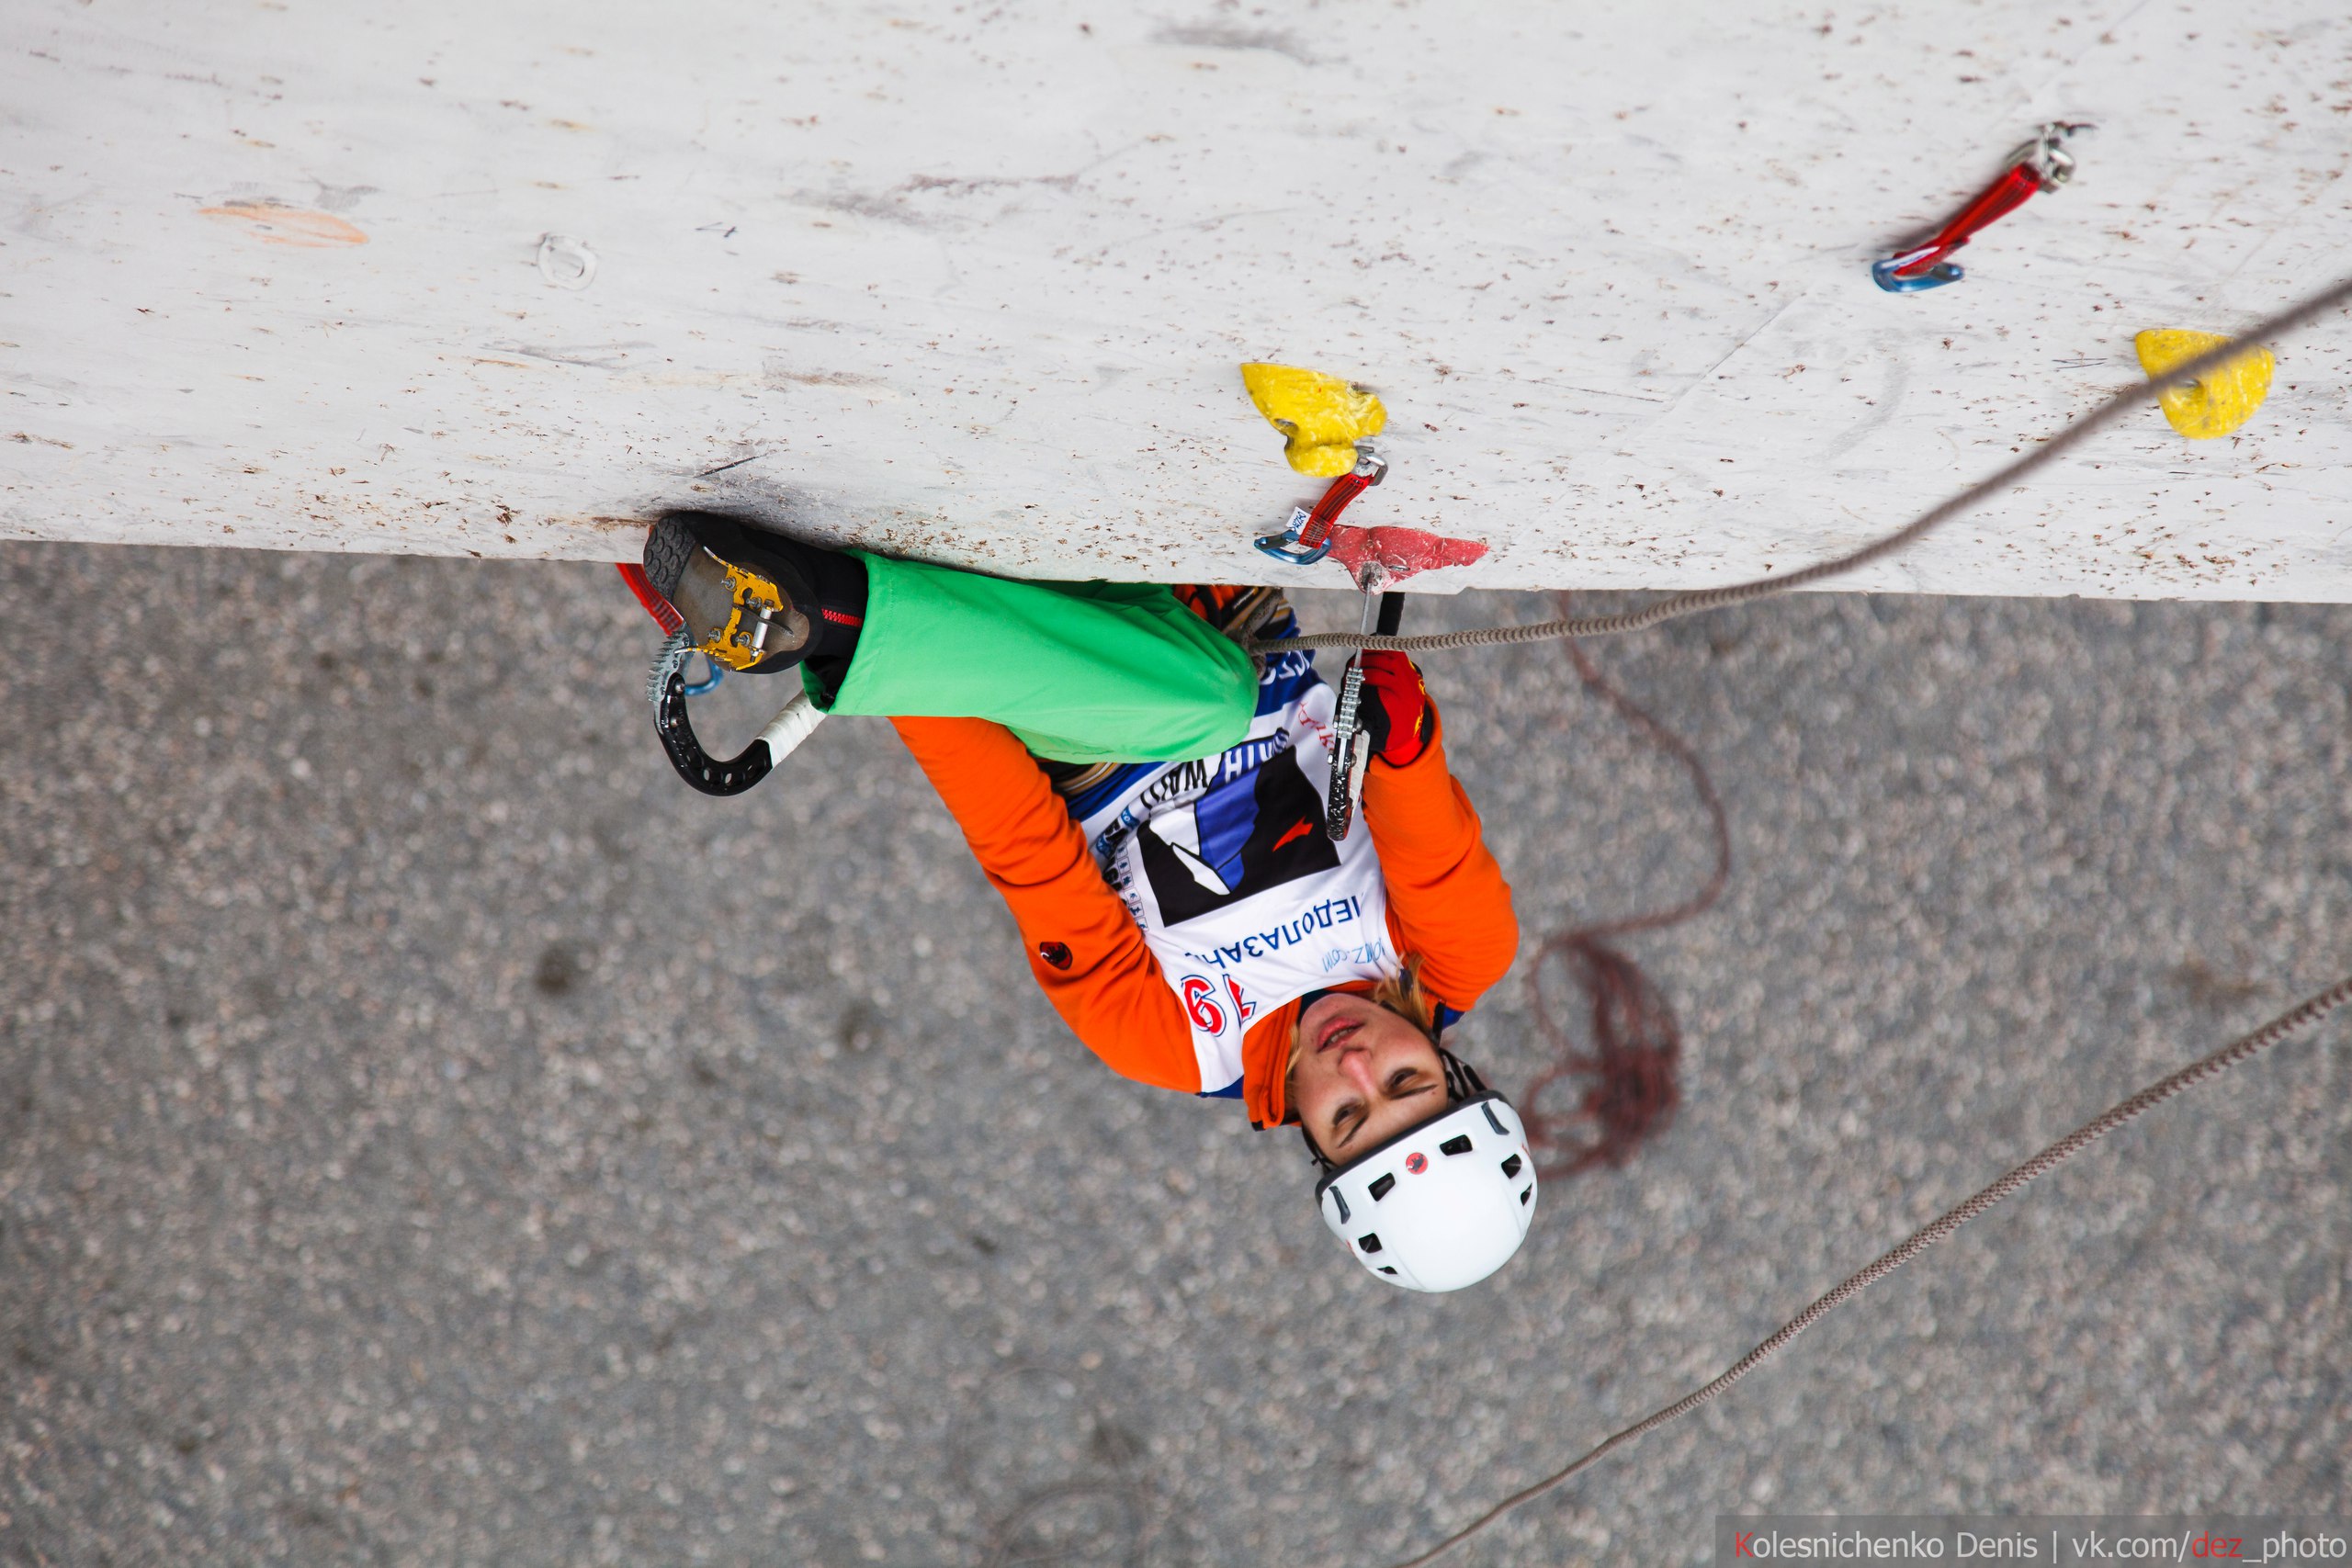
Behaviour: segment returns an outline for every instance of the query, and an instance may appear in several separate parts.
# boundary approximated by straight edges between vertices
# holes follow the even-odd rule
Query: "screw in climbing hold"
[[[546,282],[555,287],[572,291],[586,289],[594,280],[599,265],[597,255],[582,240],[548,231],[540,237],[536,254],[537,266]]]

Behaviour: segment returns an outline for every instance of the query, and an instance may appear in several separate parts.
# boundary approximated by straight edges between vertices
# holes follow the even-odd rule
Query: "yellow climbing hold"
[[[2173,429],[2190,440],[2224,436],[2243,425],[2262,404],[2269,389],[2276,360],[2269,349],[2257,346],[2228,359],[2199,379],[2159,393],[2160,408]],[[2176,329],[2141,331],[2134,339],[2140,363],[2152,378],[2232,341],[2225,335]]]
[[[1244,363],[1240,367],[1246,388],[1256,407],[1286,438],[1285,457],[1295,471],[1317,478],[1336,478],[1351,471],[1356,462],[1355,442],[1379,434],[1385,427],[1385,411],[1378,398],[1343,379],[1307,369],[1265,363]]]

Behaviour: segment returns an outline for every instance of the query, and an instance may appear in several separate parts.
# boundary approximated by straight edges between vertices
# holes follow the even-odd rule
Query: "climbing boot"
[[[865,615],[866,581],[864,565],[854,556],[791,540],[716,514],[681,511],[662,516],[648,535],[642,563],[650,584],[680,614],[693,649],[729,670],[753,673],[775,672],[810,660],[844,669]]]

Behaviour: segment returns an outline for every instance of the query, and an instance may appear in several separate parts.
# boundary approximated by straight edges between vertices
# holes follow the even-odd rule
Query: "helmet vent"
[[[1464,1155],[1472,1152],[1473,1144],[1469,1134],[1459,1134],[1440,1144],[1440,1152],[1448,1156]]]
[[[1367,1190],[1370,1197],[1375,1201],[1384,1199],[1396,1184],[1396,1175],[1392,1172],[1384,1175],[1373,1181]]]
[[[1330,1190],[1330,1195],[1337,1205],[1340,1222],[1344,1224],[1350,1221],[1351,1213],[1342,1192],[1334,1188]]]
[[[1380,1266],[1377,1271],[1383,1274],[1394,1276],[1398,1272],[1394,1266]]]
[[[1522,1190],[1520,1195],[1520,1201],[1522,1206],[1529,1204],[1532,1201],[1533,1187],[1532,1183],[1529,1187]]]
[[[1521,1156],[1515,1153],[1501,1163],[1501,1171],[1507,1179],[1515,1179],[1522,1168],[1522,1160]]]
[[[1489,1123],[1498,1134],[1508,1137],[1509,1134],[1496,1114],[1491,1102],[1481,1102],[1481,1109]]]
[[[1383,1244],[1376,1234],[1367,1234],[1358,1238],[1358,1246],[1363,1252],[1368,1254],[1377,1253],[1382,1250]]]

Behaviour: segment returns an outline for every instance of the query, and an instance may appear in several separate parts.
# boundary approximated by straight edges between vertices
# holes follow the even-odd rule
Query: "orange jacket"
[[[1053,1006],[1080,1039],[1114,1070],[1144,1083],[1195,1093],[1204,1089],[1183,1009],[1124,902],[1106,886],[1081,831],[1033,759],[1009,730],[989,720],[901,716],[892,721],[962,829],[985,874],[1012,909],[1028,951],[1031,971]],[[1398,769],[1376,761],[1367,770],[1363,809],[1383,870],[1391,944],[1399,954],[1420,957],[1423,986],[1446,1007],[1466,1011],[1511,964],[1519,938],[1508,886],[1482,840],[1478,815],[1445,765],[1441,732],[1411,764]],[[1243,1099],[1254,1125],[1271,1127],[1286,1120],[1283,1077],[1299,1005],[1294,999],[1254,1023],[1244,1037]],[[1068,948],[1067,967],[1056,967],[1043,956],[1057,945]]]

